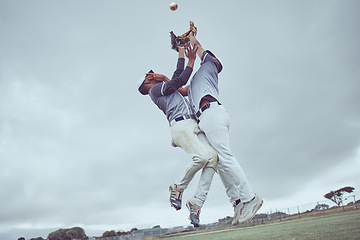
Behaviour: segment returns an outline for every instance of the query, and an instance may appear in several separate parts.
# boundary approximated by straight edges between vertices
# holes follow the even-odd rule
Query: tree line
[[[80,227],[75,227],[67,229],[60,229],[53,232],[48,235],[47,240],[71,240],[76,239],[83,240],[87,240],[88,238],[85,233],[84,229]],[[347,198],[344,199],[344,194],[351,193],[356,189],[352,187],[348,186],[339,189],[335,191],[331,191],[325,194],[324,197],[334,202],[338,207],[343,206],[343,203]],[[117,231],[117,232],[113,230],[109,231],[105,231],[101,236],[96,238],[112,237],[116,236],[125,235],[135,232],[139,229],[133,228],[127,232],[121,231]],[[36,238],[32,238],[29,240],[46,240],[41,237]],[[26,240],[23,236],[17,239],[20,240]],[[152,228],[160,228],[160,226],[158,225]],[[318,206],[321,207],[326,207],[324,206]]]

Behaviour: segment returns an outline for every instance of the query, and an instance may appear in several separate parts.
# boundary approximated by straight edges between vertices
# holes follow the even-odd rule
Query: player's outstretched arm
[[[179,54],[178,58],[185,58],[185,47],[183,46],[178,46],[178,50]]]
[[[196,55],[198,47],[197,46],[191,47],[191,45],[187,46],[185,50],[185,54],[188,59],[188,63],[187,66],[192,68],[194,67],[194,63],[196,59]]]
[[[162,82],[162,81],[166,82],[170,81],[170,79],[166,77],[166,76],[162,74],[152,73],[147,73],[145,79],[159,81],[157,82]]]
[[[194,63],[196,59],[197,49],[199,48],[195,47],[192,48],[190,44],[189,46],[186,47],[185,54],[186,56],[189,60],[187,66],[187,67],[191,67],[189,68],[193,69]],[[178,88],[178,90],[183,96],[187,96],[189,94],[187,94],[189,86],[188,84],[187,86],[180,88]],[[189,76],[190,78],[190,75]]]
[[[192,31],[189,35],[190,42],[195,49],[196,46],[197,50],[197,54],[199,57],[200,58],[201,58],[205,50],[204,50],[199,42],[195,37]]]

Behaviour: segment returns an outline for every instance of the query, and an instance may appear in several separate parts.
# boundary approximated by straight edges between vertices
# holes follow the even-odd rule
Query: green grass
[[[185,240],[189,239],[194,240],[257,240],[261,239],[272,240],[320,240],[360,240],[360,211],[358,210],[353,212],[334,215],[328,215],[317,217],[311,217],[304,219],[286,221],[255,226],[233,228],[217,231],[216,230],[209,232],[198,232],[181,236],[165,238],[170,240]]]

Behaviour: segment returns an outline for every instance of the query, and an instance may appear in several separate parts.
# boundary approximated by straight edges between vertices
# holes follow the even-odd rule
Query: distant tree
[[[196,228],[199,230],[203,230],[206,229],[206,225],[204,224],[205,225],[200,224],[200,226]],[[182,230],[182,232],[183,232],[183,231]]]
[[[118,231],[117,234],[118,236],[125,235],[131,233],[128,231],[129,232],[122,231]]]
[[[254,218],[255,219],[267,219],[268,218],[268,214],[264,213],[260,213],[262,214],[256,214]]]
[[[153,228],[161,228],[161,226],[160,225],[157,225],[153,226]]]
[[[73,240],[71,239],[66,234],[66,230],[64,229],[59,229],[49,234],[48,237],[49,240]]]
[[[316,211],[329,209],[329,205],[325,204],[317,204],[315,207],[315,209]]]
[[[60,229],[49,234],[48,236],[48,240],[71,240],[76,239],[87,240],[88,238],[85,233],[83,229],[79,227],[73,227],[75,228],[65,229]]]
[[[347,192],[348,193],[349,193],[353,192],[355,188],[348,186],[339,189],[335,191],[331,191],[328,193],[324,195],[324,197],[332,201],[340,207],[341,204],[342,206],[343,200],[343,194]]]
[[[20,238],[17,239],[19,240],[25,240],[25,238],[24,237],[20,237]]]
[[[135,232],[139,230],[137,228],[133,228],[129,231],[131,232]]]
[[[193,231],[194,229],[195,228],[191,225],[190,225],[184,229],[187,231]]]
[[[102,236],[103,238],[108,237],[113,237],[117,236],[117,233],[113,230],[109,231],[104,232]]]
[[[41,237],[36,237],[38,238],[32,238],[29,240],[45,240]]]
[[[66,234],[72,237],[72,239],[76,239],[87,240],[88,238],[85,233],[85,232],[82,228],[78,227],[74,227],[72,228],[67,230]]]

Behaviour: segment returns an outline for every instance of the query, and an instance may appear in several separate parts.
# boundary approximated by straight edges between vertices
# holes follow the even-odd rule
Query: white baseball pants
[[[219,159],[218,166],[218,173],[223,183],[231,203],[239,199],[243,202],[248,202],[254,197],[254,193],[252,192],[251,187],[244,173],[242,168],[237,160],[233,155],[230,149],[229,134],[229,115],[224,107],[216,102],[211,102],[209,108],[202,113],[199,118],[199,127],[205,134],[212,147],[215,149],[218,154]]]
[[[179,189],[186,189],[197,172],[203,168],[196,192],[192,201],[196,204],[202,207],[205,201],[212,182],[218,160],[216,152],[211,146],[206,138],[205,134],[201,132],[196,121],[192,119],[188,119],[177,122],[170,127],[170,130],[172,137],[173,146],[181,147],[185,152],[191,156],[192,160],[188,165],[180,179],[176,184]]]

